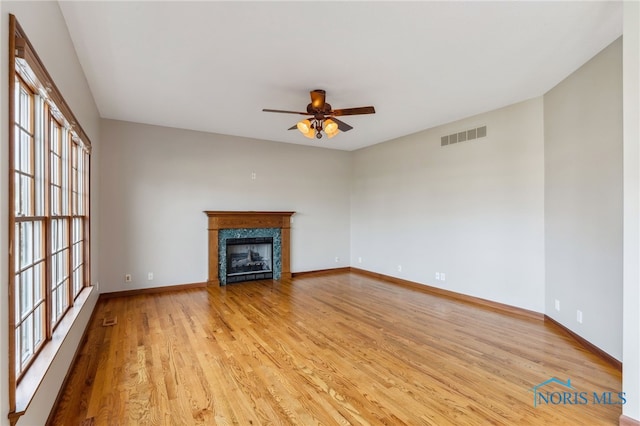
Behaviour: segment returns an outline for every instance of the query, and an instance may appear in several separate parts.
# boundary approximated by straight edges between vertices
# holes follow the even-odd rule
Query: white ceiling
[[[622,2],[563,2],[373,2],[367,1],[345,2],[252,2],[118,1],[102,2],[60,1],[60,6],[101,116],[107,118],[336,149],[353,150],[542,95],[622,34]],[[311,89],[326,89],[328,101],[335,109],[375,105],[376,115],[342,117],[355,128],[332,139],[307,139],[295,130],[287,131],[301,116],[261,112],[262,108],[305,111]]]

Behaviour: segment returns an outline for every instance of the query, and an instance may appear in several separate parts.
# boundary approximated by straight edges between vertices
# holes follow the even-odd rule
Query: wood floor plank
[[[570,379],[575,392],[619,394],[621,387],[621,373],[553,324],[391,284],[375,278],[347,273],[303,276],[290,280],[256,282],[100,300],[86,340],[52,417],[51,425],[290,425],[527,425],[616,425],[622,408],[619,404],[534,404],[532,388],[550,378]],[[102,327],[103,318],[119,318],[114,326]],[[564,392],[564,388],[552,387],[550,392]]]

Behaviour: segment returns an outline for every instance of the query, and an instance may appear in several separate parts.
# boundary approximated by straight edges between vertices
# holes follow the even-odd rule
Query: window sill
[[[19,416],[24,414],[53,363],[69,332],[82,311],[91,294],[98,290],[93,286],[84,288],[74,302],[74,304],[64,316],[54,332],[51,341],[47,342],[40,353],[29,368],[16,388],[15,399],[16,397],[16,410],[8,415],[13,425]]]

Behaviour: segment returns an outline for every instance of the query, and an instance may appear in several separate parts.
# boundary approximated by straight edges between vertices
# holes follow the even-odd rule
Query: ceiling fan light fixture
[[[326,132],[328,137],[328,138],[332,138],[337,135],[337,134],[341,132],[340,131],[336,129],[334,132],[330,133]]]
[[[323,129],[326,134],[329,138],[333,138],[335,136],[340,132],[338,126],[336,122],[330,119],[326,119],[324,123],[324,127]]]
[[[338,126],[336,122],[330,119],[326,119],[324,123],[324,130],[327,135],[335,134],[338,130]]]
[[[304,119],[297,123],[297,127],[300,132],[306,135],[312,130],[311,122],[307,119]]]
[[[313,139],[315,136],[316,138],[316,128],[315,130],[313,123],[309,128],[309,129],[306,133],[302,133],[305,137]]]

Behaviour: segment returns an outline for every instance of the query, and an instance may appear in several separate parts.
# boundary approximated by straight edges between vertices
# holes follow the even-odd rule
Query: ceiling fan
[[[333,110],[330,104],[325,101],[326,94],[325,90],[317,89],[310,92],[311,102],[307,105],[306,112],[269,109],[263,109],[264,112],[271,112],[297,114],[311,116],[309,118],[302,120],[287,130],[299,129],[307,138],[322,138],[323,131],[330,139],[341,131],[345,132],[354,128],[350,125],[336,118],[338,116],[369,114],[375,113],[374,106],[368,106]]]

